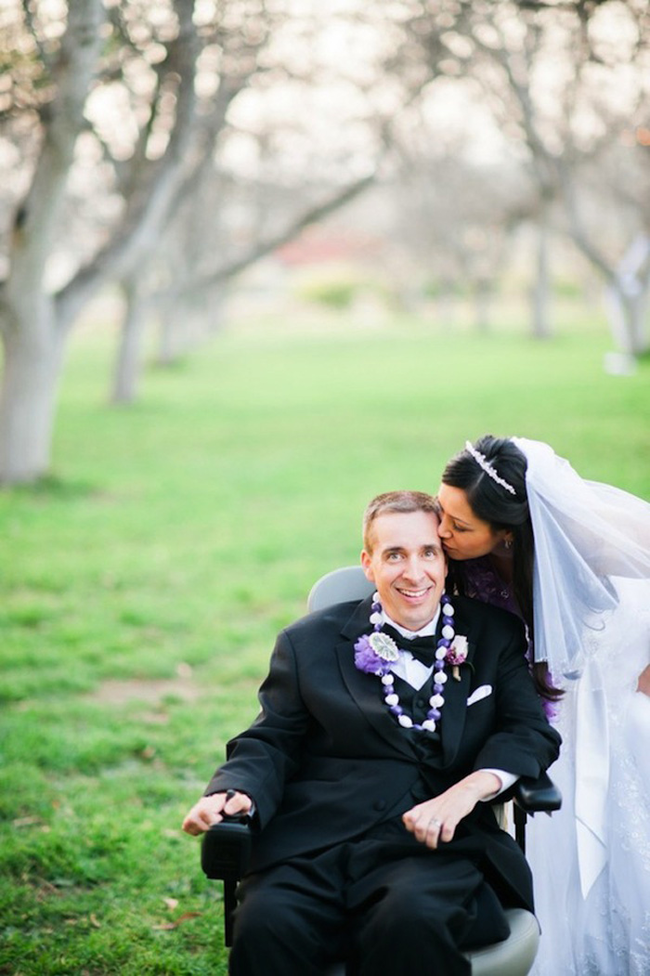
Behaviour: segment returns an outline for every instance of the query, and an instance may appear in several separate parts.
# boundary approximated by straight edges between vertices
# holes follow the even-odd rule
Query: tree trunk
[[[538,230],[536,260],[536,276],[532,291],[532,333],[535,339],[548,339],[551,335],[550,312],[549,248],[549,230],[546,213],[542,212],[538,225]]]
[[[650,300],[650,237],[640,233],[632,242],[616,269],[610,276],[606,294],[608,301],[610,320],[614,338],[624,354],[633,357],[647,351],[649,347],[648,324],[648,308]]]
[[[226,294],[226,288],[222,285],[217,288],[205,286],[191,291],[185,289],[176,293],[167,293],[160,311],[159,345],[156,363],[161,366],[171,365],[179,360],[186,353],[219,332],[223,324],[223,312]]]
[[[475,285],[474,296],[475,327],[478,334],[485,335],[489,333],[490,329],[490,316],[492,291],[491,284],[486,280],[482,279],[477,281]]]
[[[52,305],[45,299],[30,321],[19,321],[19,314],[14,311],[10,327],[3,330],[4,363],[0,399],[0,482],[7,484],[30,483],[47,474],[50,469],[52,436],[56,401],[63,358],[64,342],[63,331],[54,327]]]
[[[457,316],[458,300],[454,284],[445,281],[441,283],[436,297],[437,317],[440,321],[442,325],[452,328],[456,323]]]
[[[608,314],[613,335],[615,342],[623,354],[632,358],[648,350],[647,318],[648,310],[648,289],[642,287],[639,282],[632,283],[616,275],[610,280],[606,292]]]
[[[186,308],[190,304],[183,299],[183,290],[167,292],[160,304],[159,319],[160,324],[158,337],[159,341],[156,362],[158,366],[169,366],[178,362],[194,344],[198,343],[200,336],[193,335],[191,327],[192,323],[188,316]]]
[[[213,336],[217,334],[222,330],[224,323],[227,296],[228,292],[225,283],[219,287],[206,290],[203,296],[201,307],[195,312],[195,316],[200,315],[205,328],[207,323],[207,332],[209,336]]]
[[[122,289],[126,300],[123,324],[121,329],[118,353],[115,368],[111,398],[113,404],[133,403],[137,395],[142,363],[142,347],[146,321],[145,304],[142,299],[137,283],[132,280],[122,281]]]
[[[68,5],[67,27],[61,42],[61,49],[50,67],[56,94],[42,115],[41,147],[30,187],[21,205],[21,219],[14,227],[8,254],[9,271],[1,286],[0,327],[4,349],[4,362],[0,396],[0,481],[9,484],[32,482],[49,471],[55,406],[67,333],[55,301],[43,288],[43,278],[59,227],[59,221],[69,170],[72,164],[77,137],[84,123],[83,110],[103,40],[101,25],[105,15],[102,0],[78,0]]]
[[[182,355],[185,347],[185,343],[178,327],[177,317],[173,308],[167,304],[159,310],[159,335],[158,352],[156,358],[156,364],[163,367],[171,366],[178,362]]]
[[[634,303],[631,324],[631,330],[635,351],[637,355],[646,354],[650,349],[650,345],[649,324],[648,320],[649,314],[649,296],[647,290],[638,296]]]

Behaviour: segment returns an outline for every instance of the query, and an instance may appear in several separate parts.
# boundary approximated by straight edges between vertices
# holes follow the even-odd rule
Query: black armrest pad
[[[513,797],[516,803],[527,813],[542,812],[552,812],[560,809],[562,800],[560,791],[551,780],[547,773],[543,773],[538,778],[522,777],[517,781],[513,788]]]
[[[251,842],[251,830],[248,823],[224,820],[212,826],[203,836],[201,856],[202,869],[209,879],[238,879],[244,873],[250,860]]]

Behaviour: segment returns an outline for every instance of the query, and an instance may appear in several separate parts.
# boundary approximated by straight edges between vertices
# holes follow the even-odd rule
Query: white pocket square
[[[467,705],[468,707],[483,699],[491,694],[493,690],[492,686],[488,684],[477,687],[467,700]]]

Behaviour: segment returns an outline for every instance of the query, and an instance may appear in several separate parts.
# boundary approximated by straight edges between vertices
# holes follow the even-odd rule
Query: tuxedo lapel
[[[365,673],[356,668],[354,661],[354,644],[359,637],[370,630],[369,620],[371,599],[367,598],[356,608],[342,630],[342,639],[336,647],[336,653],[342,677],[347,689],[366,720],[373,728],[391,747],[413,759],[414,751],[408,736],[389,712],[383,700],[380,680],[377,676]]]
[[[351,696],[367,721],[382,738],[393,748],[410,757],[415,756],[415,749],[407,732],[401,728],[384,703],[378,678],[358,670],[354,663],[354,644],[361,634],[369,632],[370,597],[356,607],[342,629],[342,639],[336,647],[336,653],[342,677]],[[455,680],[451,667],[446,668],[448,676],[444,691],[445,703],[441,711],[439,726],[442,749],[442,757],[433,760],[447,767],[454,763],[464,733],[471,682],[472,666],[477,646],[476,626],[470,617],[458,609],[455,620],[456,633],[467,636],[468,642],[467,661],[459,667],[460,680]],[[442,625],[440,621],[438,631]]]
[[[447,767],[454,762],[464,731],[467,712],[467,702],[471,680],[472,665],[476,650],[476,642],[471,621],[461,613],[456,612],[455,627],[457,634],[466,636],[468,640],[468,650],[466,662],[459,667],[460,680],[454,680],[452,668],[446,667],[448,677],[444,693],[445,703],[441,711],[440,728],[442,747],[442,764]]]

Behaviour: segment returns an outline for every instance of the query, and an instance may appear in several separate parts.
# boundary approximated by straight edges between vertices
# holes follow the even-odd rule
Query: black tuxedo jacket
[[[261,713],[251,727],[228,744],[228,758],[206,788],[206,795],[231,788],[248,793],[255,801],[260,831],[255,833],[251,871],[261,870],[286,859],[363,835],[371,827],[412,807],[416,796],[436,796],[474,770],[492,767],[535,778],[557,758],[561,737],[547,722],[526,665],[523,624],[511,614],[465,597],[454,596],[456,634],[466,635],[469,644],[467,662],[460,667],[461,680],[448,679],[440,723],[440,741],[425,759],[412,740],[427,734],[402,729],[384,704],[379,678],[359,671],[354,665],[354,642],[369,629],[370,600],[335,605],[299,620],[279,634],[267,677],[259,690]],[[526,862],[512,838],[498,827],[490,804],[481,803],[462,821],[447,849],[478,851],[487,876],[498,892],[517,904],[532,908],[532,887]]]

